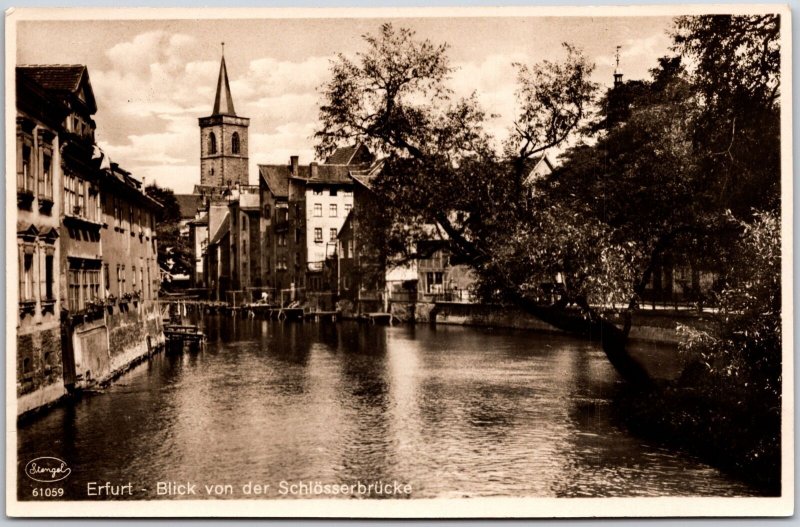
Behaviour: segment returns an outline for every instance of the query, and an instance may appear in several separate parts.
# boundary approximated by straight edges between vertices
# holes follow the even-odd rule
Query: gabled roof
[[[374,182],[382,170],[385,160],[379,160],[374,163],[369,168],[362,170],[351,170],[350,174],[352,178],[356,183],[360,184],[366,188],[372,190]]]
[[[17,74],[25,77],[33,81],[46,91],[63,96],[72,95],[85,103],[91,114],[97,112],[96,103],[86,66],[82,65],[62,65],[23,65],[16,68]]]
[[[194,225],[205,225],[207,226],[209,222],[209,217],[208,213],[204,213],[200,218],[189,221],[188,223]]]
[[[191,219],[195,218],[197,211],[203,206],[203,196],[199,194],[174,194],[180,210],[180,219]]]
[[[271,192],[277,197],[288,197],[288,179],[290,176],[290,167],[286,165],[258,165],[259,169],[259,176],[265,183]]]
[[[346,165],[337,165],[321,164],[316,166],[316,171],[310,167],[308,176],[306,179],[308,184],[320,183],[351,184],[350,171],[350,167]]]
[[[215,245],[219,244],[224,236],[229,233],[230,229],[230,214],[227,212],[225,212],[225,216],[219,227],[209,243],[209,245]]]
[[[545,152],[540,157],[528,160],[526,163],[526,170],[527,174],[525,180],[526,184],[530,184],[537,179],[545,175],[552,173],[554,169],[554,165]]]
[[[374,159],[368,148],[362,143],[358,143],[351,146],[337,148],[332,155],[326,159],[325,164],[330,165],[342,165],[365,164],[371,163]]]

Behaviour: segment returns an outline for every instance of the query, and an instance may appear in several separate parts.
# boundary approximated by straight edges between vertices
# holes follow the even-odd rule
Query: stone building
[[[18,415],[56,401],[67,392],[108,378],[150,348],[143,349],[148,341],[155,347],[164,340],[159,318],[146,332],[125,330],[114,334],[115,321],[103,283],[109,280],[109,259],[116,259],[139,269],[130,282],[142,283],[142,273],[155,273],[155,239],[150,235],[146,249],[137,252],[129,246],[118,248],[109,232],[109,221],[103,197],[111,204],[119,190],[111,180],[120,176],[94,142],[96,104],[87,69],[83,65],[21,66],[16,69],[17,93],[17,179],[18,185],[19,306],[17,336],[18,364]],[[126,209],[128,224],[149,226],[136,231],[132,237],[142,234],[141,244],[153,229],[152,208],[158,204],[150,203],[148,209]],[[151,313],[157,311],[153,295],[141,298],[143,309],[146,298]],[[144,197],[139,184],[135,192]]]
[[[54,99],[42,83],[38,68],[17,68],[16,83],[17,116],[16,121],[17,243],[17,264],[18,274],[17,307],[16,317],[17,409],[18,414],[46,404],[59,398],[64,392],[63,365],[61,354],[61,288],[59,282],[61,271],[60,221],[62,212],[60,132],[69,109],[64,102]]]
[[[288,290],[296,298],[329,294],[336,286],[325,272],[325,262],[335,256],[338,234],[353,204],[353,181],[350,175],[352,170],[365,170],[375,159],[364,145],[359,145],[339,149],[323,163],[312,162],[308,165],[300,165],[298,156],[292,156],[287,165],[259,165],[262,213],[265,219],[262,239],[265,247],[263,255],[264,284],[278,292]]]
[[[103,280],[102,289],[105,308],[99,346],[84,346],[80,355],[76,354],[76,364],[80,365],[79,371],[88,369],[92,377],[103,378],[153,351],[161,342],[163,332],[157,299],[161,280],[157,258],[157,240],[155,234],[155,218],[161,205],[145,194],[141,181],[113,163],[110,168],[103,170],[99,185],[102,198],[102,214]]]
[[[213,111],[211,115],[199,119],[201,138],[201,185],[216,187],[248,184],[248,136],[249,118],[241,117],[236,114],[230,89],[224,56],[222,57]]]

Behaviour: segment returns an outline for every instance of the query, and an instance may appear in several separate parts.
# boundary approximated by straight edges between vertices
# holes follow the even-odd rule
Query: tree
[[[156,233],[158,240],[158,254],[157,258],[160,268],[172,274],[183,274],[188,273],[192,270],[193,254],[192,249],[185,238],[181,236],[180,231],[181,214],[179,205],[172,190],[160,187],[155,184],[150,184],[145,189],[146,194],[160,203],[162,207],[156,217]]]
[[[674,34],[675,50],[695,64],[692,76],[693,87],[701,98],[704,108],[695,128],[693,139],[703,153],[701,161],[707,187],[717,195],[721,206],[731,209],[738,218],[748,218],[754,210],[776,210],[780,205],[780,17],[776,15],[733,16],[729,15],[709,15],[694,17],[679,17],[676,21]]]
[[[653,380],[627,350],[627,339],[641,295],[661,257],[691,248],[698,254],[719,255],[734,247],[732,242],[741,231],[725,212],[731,208],[735,213],[776,203],[776,173],[766,173],[752,154],[760,136],[768,137],[766,157],[780,159],[771,139],[777,134],[772,117],[777,99],[766,98],[758,111],[739,106],[732,110],[720,102],[740,93],[726,77],[715,87],[716,71],[686,71],[679,56],[662,58],[650,81],[627,83],[605,97],[625,97],[613,105],[602,103],[599,118],[583,129],[596,87],[588,80],[593,68],[577,49],[565,44],[565,60],[518,67],[518,112],[502,155],[495,152],[483,127],[484,116],[475,96],[455,100],[446,85],[449,67],[445,47],[416,41],[412,32],[385,24],[378,35],[365,37],[367,47],[354,61],[342,56],[333,64],[331,80],[323,87],[324,102],[320,109],[319,150],[323,155],[340,143],[365,142],[386,158],[384,169],[373,186],[382,201],[390,232],[405,237],[397,247],[414,247],[413,242],[433,233],[449,239],[453,249],[476,270],[482,298],[515,303],[555,326],[598,338],[610,361],[627,381],[650,388]],[[675,39],[684,56],[696,58],[704,39],[735,43],[741,23],[709,27],[701,18],[676,21],[684,40]],[[569,150],[560,169],[531,188],[525,180],[532,159],[579,131],[594,138]],[[709,129],[715,114],[736,125],[736,141],[747,149],[745,153],[718,152],[720,137]],[[562,297],[553,305],[543,304],[541,283],[551,282],[557,272],[565,277]],[[618,313],[623,317],[622,328],[612,322]],[[767,184],[757,190],[753,188],[763,176]],[[750,68],[745,58],[739,69]]]

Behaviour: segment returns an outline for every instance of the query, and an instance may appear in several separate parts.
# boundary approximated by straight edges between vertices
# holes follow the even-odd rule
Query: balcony
[[[34,194],[31,190],[25,189],[18,189],[17,193],[18,207],[26,210],[30,210],[32,203],[34,199]]]
[[[54,204],[54,200],[53,200],[52,196],[48,196],[40,194],[38,197],[38,204],[40,212],[44,213],[49,215],[51,211]]]

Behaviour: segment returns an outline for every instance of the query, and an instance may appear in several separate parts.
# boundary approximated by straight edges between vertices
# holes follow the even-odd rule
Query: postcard
[[[6,13],[6,314],[7,514],[11,516],[463,518],[516,517],[786,516],[793,514],[793,428],[791,18],[786,5],[672,5],[611,7],[222,9],[9,9]]]

